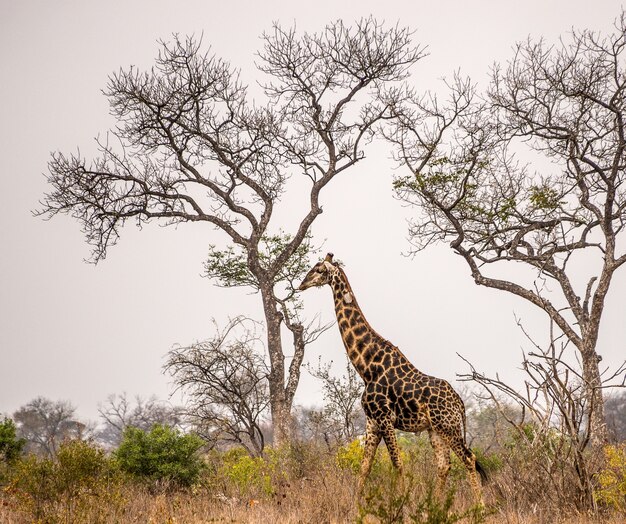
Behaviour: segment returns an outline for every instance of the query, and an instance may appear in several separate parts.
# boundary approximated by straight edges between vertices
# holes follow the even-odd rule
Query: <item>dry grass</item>
[[[202,489],[195,493],[167,493],[155,494],[137,487],[129,489],[126,494],[126,501],[121,511],[99,506],[97,500],[93,500],[93,506],[79,518],[66,520],[60,510],[57,518],[48,520],[51,522],[162,523],[196,523],[219,522],[242,523],[282,523],[289,524],[312,523],[354,523],[359,516],[358,505],[353,483],[346,485],[335,478],[304,481],[271,498],[243,500],[235,499],[224,499]],[[488,516],[484,522],[491,524],[543,524],[547,523],[562,524],[623,524],[626,516],[612,515],[572,515],[554,518],[543,515],[539,507],[527,513],[513,511],[509,508],[503,508]],[[33,522],[32,516],[20,510],[15,502],[5,497],[0,508],[0,524],[24,524]],[[468,501],[458,497],[454,509],[468,505]],[[371,517],[364,522],[381,522]],[[468,517],[459,522],[472,522]],[[491,497],[487,494],[486,500],[490,501]]]
[[[138,523],[205,523],[209,522],[250,523],[286,523],[411,522],[410,515],[425,515],[419,504],[427,498],[433,477],[433,463],[426,448],[407,456],[407,466],[403,482],[405,491],[398,487],[383,455],[368,484],[366,499],[359,500],[356,494],[356,475],[353,468],[338,465],[336,456],[318,448],[307,447],[274,459],[272,467],[262,472],[263,482],[241,482],[220,464],[212,463],[201,486],[187,491],[160,490],[130,481],[118,485],[118,491],[102,496],[86,491],[70,501],[56,502],[39,522]],[[624,524],[626,516],[608,512],[588,515],[577,512],[574,504],[557,506],[549,501],[563,501],[563,497],[540,496],[534,503],[528,493],[514,493],[515,485],[528,486],[536,473],[531,469],[514,472],[505,464],[485,487],[485,499],[489,513],[482,521],[491,524]],[[0,494],[0,524],[23,524],[33,522],[34,518],[24,497],[5,489]],[[457,490],[450,512],[460,514],[471,508],[473,504],[470,491],[461,469],[453,467],[450,482]],[[397,513],[397,518],[374,518],[372,514],[382,515],[387,509]],[[480,520],[468,516],[457,521],[469,524]],[[547,484],[535,477],[535,481],[543,490]]]

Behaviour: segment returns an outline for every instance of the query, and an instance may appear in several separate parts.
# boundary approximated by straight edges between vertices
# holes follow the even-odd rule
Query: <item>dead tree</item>
[[[338,443],[343,444],[354,439],[365,432],[365,416],[360,406],[360,402],[364,387],[363,383],[349,361],[346,365],[346,373],[340,376],[336,376],[331,373],[332,362],[322,366],[321,359],[317,367],[307,366],[308,372],[315,378],[321,381],[323,396],[325,403],[321,410],[311,409],[305,412],[310,424],[316,428],[316,434],[321,432],[326,443],[329,447]]]
[[[596,407],[593,403],[596,396],[587,394],[590,389],[598,387],[604,388],[623,387],[626,382],[626,362],[612,372],[607,368],[600,371],[601,385],[587,383],[581,362],[567,351],[570,341],[563,334],[555,335],[552,323],[549,344],[543,346],[533,341],[525,330],[525,335],[535,348],[531,351],[523,354],[522,368],[525,373],[524,387],[516,388],[497,377],[493,378],[477,372],[473,365],[464,359],[470,366],[470,373],[459,375],[460,379],[475,382],[482,387],[501,415],[515,430],[518,438],[531,446],[541,446],[549,452],[542,455],[539,465],[554,487],[562,491],[560,485],[569,475],[576,479],[574,500],[579,509],[595,509],[595,503],[592,480],[595,470],[593,454],[588,453],[593,432],[591,422]],[[511,400],[519,409],[511,413],[510,404]]]
[[[89,438],[92,434],[92,427],[76,419],[76,408],[68,401],[55,401],[42,397],[37,397],[18,409],[12,417],[16,424],[18,435],[26,441],[25,451],[32,452],[51,458],[55,457],[61,444],[64,440],[83,439]]]
[[[322,211],[320,196],[330,181],[362,160],[375,123],[388,116],[388,107],[378,102],[376,95],[384,86],[405,78],[409,68],[425,54],[411,43],[411,32],[402,27],[387,27],[368,17],[349,27],[340,21],[331,23],[318,33],[298,35],[295,30],[276,26],[262,38],[263,47],[258,56],[258,68],[262,75],[262,97],[252,102],[238,72],[225,61],[202,50],[201,41],[175,37],[171,43],[163,43],[153,68],[144,72],[132,67],[112,74],[105,92],[118,125],[98,145],[101,155],[92,161],[77,154],[54,153],[49,164],[50,193],[45,197],[38,213],[48,218],[63,212],[80,221],[96,262],[103,259],[128,221],[139,226],[153,220],[165,225],[196,222],[222,233],[214,238],[241,259],[259,292],[265,317],[270,368],[270,402],[276,442],[289,440],[291,406],[298,385],[306,335],[300,322],[287,322],[274,290],[285,267],[303,245],[313,223]],[[281,234],[274,213],[286,195],[302,199],[301,215]],[[291,363],[286,367],[286,350],[291,344],[283,341],[281,328],[284,322],[295,338]],[[268,258],[262,257],[262,241],[280,234],[281,244]]]
[[[263,452],[265,440],[261,425],[270,402],[268,379],[270,371],[258,346],[260,341],[254,330],[255,323],[244,317],[236,317],[222,331],[217,328],[213,338],[187,347],[177,347],[170,351],[164,368],[173,378],[177,388],[181,390],[187,398],[186,413],[196,432],[213,445],[220,443],[229,443],[241,445],[253,456],[260,456]]]
[[[145,398],[138,395],[134,399],[129,399],[126,393],[118,394],[111,394],[104,403],[99,405],[98,411],[105,426],[98,433],[98,439],[106,445],[114,448],[118,446],[122,439],[124,431],[129,427],[134,427],[146,432],[150,431],[155,424],[173,427],[181,426],[183,422],[182,407],[172,406],[158,400],[155,395]]]
[[[389,92],[388,99],[395,103],[393,124],[383,132],[395,148],[398,161],[407,167],[410,174],[397,178],[394,185],[400,198],[416,206],[417,215],[409,233],[416,250],[444,240],[465,261],[476,284],[514,294],[544,311],[576,350],[582,363],[583,385],[587,392],[592,441],[599,443],[607,441],[597,342],[606,299],[615,272],[626,263],[626,253],[620,243],[626,224],[626,106],[626,71],[623,66],[626,39],[626,20],[623,14],[617,22],[615,33],[604,37],[584,29],[553,46],[530,40],[517,45],[512,59],[504,66],[495,66],[488,89],[479,97],[470,81],[457,77],[448,85],[449,97],[445,102],[432,95],[418,96],[410,90]]]

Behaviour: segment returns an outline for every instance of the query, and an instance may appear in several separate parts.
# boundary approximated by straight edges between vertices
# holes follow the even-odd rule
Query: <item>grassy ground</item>
[[[387,507],[387,512],[374,507],[374,514],[365,515],[355,495],[353,482],[340,477],[321,477],[316,479],[304,480],[290,486],[270,497],[255,499],[226,498],[204,490],[193,493],[186,492],[157,494],[135,487],[126,491],[124,503],[120,506],[102,505],[95,499],[89,507],[75,508],[73,513],[60,506],[50,518],[40,522],[181,523],[233,522],[250,523],[321,523],[382,522],[455,522],[455,520],[427,520],[427,514],[417,515],[423,520],[411,520],[416,500],[408,500],[402,509],[390,497],[379,504]],[[624,516],[614,515],[544,515],[539,507],[523,511],[494,507],[492,495],[487,487],[486,500],[491,512],[484,521],[488,523],[534,524],[553,523],[581,524],[600,523],[613,524],[624,523]],[[15,500],[5,496],[0,507],[0,524],[20,524],[34,522],[32,514],[24,511]],[[464,496],[457,496],[451,512],[463,513],[469,508],[468,501]],[[468,515],[457,522],[477,522]]]
[[[357,473],[360,457],[356,445],[332,452],[313,446],[305,446],[285,452],[271,452],[265,460],[253,459],[236,451],[208,456],[209,465],[199,486],[179,491],[160,484],[147,484],[121,476],[111,476],[73,483],[67,477],[55,496],[50,495],[50,486],[35,478],[30,478],[28,483],[6,485],[0,489],[0,524],[20,524],[33,522],[66,523],[205,523],[209,522],[278,523],[410,522],[440,524],[484,522],[491,524],[592,524],[624,524],[626,517],[618,506],[601,509],[593,514],[581,513],[567,491],[567,478],[558,492],[553,486],[554,479],[543,479],[534,472],[511,468],[504,463],[493,469],[490,481],[484,487],[486,513],[477,512],[462,468],[454,463],[448,484],[456,492],[448,498],[448,504],[433,499],[431,487],[434,479],[433,462],[428,447],[419,443],[405,452],[406,472],[400,479],[394,474],[385,452],[381,452],[362,498],[356,494]],[[526,465],[533,468],[530,456]]]

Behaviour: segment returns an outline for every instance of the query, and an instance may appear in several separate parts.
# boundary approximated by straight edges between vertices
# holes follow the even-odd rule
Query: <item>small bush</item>
[[[148,432],[132,427],[126,429],[119,447],[114,454],[121,469],[137,478],[144,479],[156,484],[172,484],[177,487],[188,487],[196,483],[205,465],[198,452],[203,447],[204,443],[201,438],[194,434],[182,434],[176,429],[166,426],[157,424]]]
[[[619,446],[606,446],[604,450],[606,461],[606,468],[598,474],[597,479],[599,487],[596,491],[596,499],[602,504],[615,511],[626,513],[626,443]]]
[[[56,459],[40,458],[34,455],[30,455],[15,463],[11,471],[10,480],[7,491],[15,496],[19,509],[32,517],[35,521],[48,523],[61,522],[105,522],[111,516],[120,511],[124,503],[121,487],[123,481],[116,466],[105,454],[103,450],[82,441],[70,441],[60,445]]]
[[[433,456],[432,449],[426,437],[405,433],[398,433],[398,444],[400,448],[400,457],[404,466],[413,465],[417,463],[424,463],[433,464]],[[356,439],[338,448],[336,452],[336,464],[342,469],[351,471],[356,474],[360,473],[361,465],[364,455],[364,446],[359,439]],[[391,467],[391,460],[384,442],[381,442],[377,450],[372,467],[372,475],[375,476],[386,468]]]
[[[10,418],[5,418],[0,424],[0,461],[9,464],[13,463],[20,457],[26,442],[25,439],[17,438],[15,423]]]
[[[338,448],[336,454],[336,463],[340,468],[349,470],[356,474],[360,472],[361,465],[364,455],[364,447],[358,439],[356,439],[351,442]]]
[[[26,441],[22,439],[17,438],[16,427],[12,419],[6,418],[0,424],[0,485],[4,484],[7,480],[11,467],[20,457]]]
[[[504,464],[502,456],[498,453],[487,453],[480,448],[473,448],[477,461],[484,470],[489,477],[498,471],[501,470]]]
[[[484,523],[488,512],[481,506],[475,506],[463,512],[452,511],[455,495],[454,490],[449,490],[441,500],[435,495],[432,483],[427,483],[422,497],[414,487],[420,483],[410,474],[403,476],[388,470],[385,476],[387,481],[383,483],[370,484],[366,490],[363,504],[359,506],[358,523],[370,522],[370,516],[384,524],[403,523],[408,522],[416,524],[452,524],[462,521],[474,524]]]
[[[260,495],[269,495],[273,494],[272,478],[273,466],[270,462],[261,457],[252,457],[242,448],[234,448],[224,453],[222,457],[221,464],[217,471],[218,477],[225,480],[227,484],[231,484],[235,489],[235,495],[244,498],[251,498]]]

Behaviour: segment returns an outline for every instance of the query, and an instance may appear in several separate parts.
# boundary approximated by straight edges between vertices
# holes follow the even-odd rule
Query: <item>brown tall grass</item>
[[[72,492],[40,504],[39,513],[35,514],[33,500],[27,491],[36,489],[9,483],[0,488],[0,524],[88,522],[93,523],[195,523],[218,522],[275,523],[418,522],[427,523],[478,522],[516,524],[588,524],[593,523],[624,524],[626,516],[614,508],[601,508],[592,515],[578,510],[575,501],[569,501],[566,476],[555,487],[553,478],[547,478],[535,462],[542,458],[529,455],[486,463],[491,469],[491,479],[484,487],[486,513],[472,512],[474,502],[462,467],[455,463],[451,472],[449,486],[454,493],[445,521],[435,519],[438,502],[431,500],[435,466],[428,445],[419,440],[404,449],[405,473],[399,480],[390,465],[385,451],[381,449],[363,498],[356,496],[359,449],[355,444],[334,452],[312,444],[302,444],[287,450],[270,450],[265,459],[252,459],[237,451],[207,455],[208,466],[200,484],[191,489],[179,490],[163,485],[148,484],[122,477],[107,480],[104,490],[93,482],[75,486]]]

